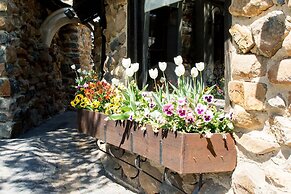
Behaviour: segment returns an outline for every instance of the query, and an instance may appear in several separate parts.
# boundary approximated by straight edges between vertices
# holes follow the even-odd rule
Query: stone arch
[[[66,16],[64,12],[68,9],[71,9],[68,7],[64,8],[62,8],[57,10],[47,17],[45,21],[42,24],[40,28],[41,37],[44,44],[47,48],[49,48],[51,44],[52,40],[54,36],[60,28],[68,24],[77,23],[81,23],[79,19],[75,16],[71,19]],[[93,30],[94,29],[90,26],[87,26],[89,27],[92,32]]]

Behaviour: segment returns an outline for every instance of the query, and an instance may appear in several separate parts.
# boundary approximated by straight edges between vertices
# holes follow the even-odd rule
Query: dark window
[[[208,85],[218,84],[223,89],[223,83],[219,83],[223,80],[225,72],[225,41],[229,38],[225,31],[225,18],[229,15],[226,4],[224,0],[208,0],[182,1],[145,12],[144,7],[145,0],[129,0],[129,20],[128,31],[129,35],[128,44],[129,51],[128,55],[134,61],[141,63],[140,77],[139,84],[144,85],[151,81],[148,77],[148,71],[150,68],[157,67],[158,62],[163,61],[173,63],[173,58],[178,55],[182,55],[183,59],[188,66],[188,70],[198,62],[204,62],[206,67],[204,73],[207,78],[205,81]]]

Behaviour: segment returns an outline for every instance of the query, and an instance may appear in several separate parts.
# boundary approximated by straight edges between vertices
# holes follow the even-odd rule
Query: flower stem
[[[157,84],[156,79],[154,79],[155,87],[156,88],[156,92],[158,92]]]

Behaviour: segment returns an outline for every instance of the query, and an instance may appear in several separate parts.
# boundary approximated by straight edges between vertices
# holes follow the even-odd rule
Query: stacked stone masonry
[[[37,0],[28,1],[12,0],[1,0],[0,3],[0,117],[0,137],[8,138],[17,136],[33,126],[40,124],[40,122],[55,114],[68,108],[70,100],[73,94],[71,87],[74,83],[74,79],[75,75],[69,67],[73,64],[83,64],[88,67],[92,62],[91,55],[91,39],[90,30],[86,26],[75,24],[64,26],[55,36],[50,48],[46,48],[41,40],[40,27],[43,22],[52,11],[48,9]],[[66,94],[71,93],[71,95]]]
[[[235,137],[237,142],[238,156],[238,164],[232,176],[232,188],[235,193],[289,193],[291,190],[291,171],[290,166],[291,156],[290,135],[291,131],[290,102],[291,77],[290,44],[290,18],[291,14],[290,5],[291,1],[253,0],[240,1],[238,0],[233,0],[229,10],[232,15],[232,27],[228,30],[232,36],[233,45],[231,58],[232,80],[229,84],[229,97],[231,101],[234,114],[234,119],[236,127]]]
[[[236,127],[234,136],[237,142],[238,158],[237,166],[234,172],[230,173],[208,174],[204,175],[204,185],[200,193],[290,193],[291,189],[291,75],[290,67],[291,63],[291,0],[232,0],[229,11],[232,15],[232,27],[228,29],[232,39],[232,46],[230,50],[231,62],[231,80],[229,84],[229,97]],[[45,48],[41,42],[39,29],[41,24],[51,12],[36,0],[27,1],[15,0],[0,0],[0,137],[9,138],[23,132],[29,127],[39,124],[42,120],[67,108],[70,97],[67,93],[72,91],[68,89],[73,82],[74,75],[69,66],[75,64],[87,69],[92,62],[91,55],[91,35],[89,30],[86,26],[77,24],[65,26],[56,34],[50,48]],[[135,179],[131,179],[137,174],[137,169],[122,162],[114,160],[110,157],[104,157],[103,162],[107,170],[116,173],[115,176],[120,178],[148,193],[181,193],[181,190],[190,194],[197,185],[199,175],[193,174],[180,175],[174,172],[168,171],[167,176],[174,187],[164,183],[163,176],[164,167],[153,163],[148,160],[141,163],[141,168],[155,176],[155,180],[143,172]],[[108,59],[104,66],[105,76],[108,80],[113,77],[122,78],[124,73],[123,68],[120,64],[121,58],[127,55],[127,0],[106,0],[106,9],[107,29],[103,30],[106,38],[106,53]],[[130,153],[125,153],[121,158],[133,165],[135,156]],[[189,37],[185,30],[185,41]],[[101,44],[101,39],[96,39],[97,43]],[[123,169],[117,173],[114,169]]]

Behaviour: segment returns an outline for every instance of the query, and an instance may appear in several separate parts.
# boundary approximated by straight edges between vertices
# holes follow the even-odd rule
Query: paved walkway
[[[0,140],[0,194],[12,194],[17,193],[26,194],[75,193],[82,193],[87,194],[91,193],[114,194],[128,194],[132,192],[117,184],[106,174],[97,158],[101,153],[96,150],[94,139],[90,138],[78,133],[76,129],[76,114],[73,112],[67,112],[50,119],[39,127],[33,129],[18,139]]]

